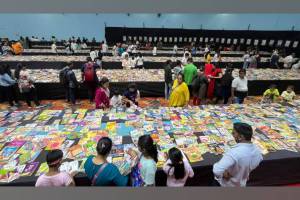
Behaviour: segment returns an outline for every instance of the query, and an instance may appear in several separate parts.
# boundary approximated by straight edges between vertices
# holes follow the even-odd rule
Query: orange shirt
[[[23,48],[20,42],[16,42],[18,43],[14,43],[12,46],[12,48],[15,54],[18,55],[22,53],[23,52]]]

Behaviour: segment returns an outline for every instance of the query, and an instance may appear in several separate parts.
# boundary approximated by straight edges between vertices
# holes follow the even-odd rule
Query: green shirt
[[[189,64],[185,66],[184,69],[184,80],[187,85],[191,85],[193,79],[197,74],[197,67],[193,64]]]

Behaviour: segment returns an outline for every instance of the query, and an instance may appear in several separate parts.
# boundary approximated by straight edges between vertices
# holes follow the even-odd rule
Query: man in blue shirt
[[[245,187],[251,171],[253,171],[260,163],[263,159],[262,155],[260,151],[251,141],[252,135],[253,133],[252,128],[250,125],[243,123],[235,123],[233,127],[233,136],[238,144],[234,146],[227,152],[223,155],[222,159],[213,166],[213,172],[218,185],[225,187],[232,187],[236,186],[241,187]]]

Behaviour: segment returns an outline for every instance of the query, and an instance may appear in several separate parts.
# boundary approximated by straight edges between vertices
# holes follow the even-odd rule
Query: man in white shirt
[[[300,61],[299,59],[298,63],[292,65],[292,70],[296,70],[300,69]]]
[[[214,185],[219,185],[223,187],[245,187],[249,178],[250,172],[257,168],[260,163],[263,159],[262,155],[260,151],[255,144],[252,143],[251,140],[253,133],[252,127],[250,125],[243,123],[235,123],[233,126],[233,131],[232,133],[237,143],[237,144],[228,151],[223,155],[222,159],[213,166],[213,171],[217,184]]]
[[[291,68],[294,60],[295,54],[294,53],[284,58],[283,60],[284,66],[283,64],[284,68],[289,69]]]
[[[54,42],[51,46],[52,53],[57,54],[58,52],[57,51],[57,47],[55,43]]]
[[[153,56],[156,56],[157,54],[157,48],[158,47],[154,46],[152,52]]]
[[[95,58],[99,56],[98,55],[94,48],[95,47],[92,47],[90,52],[90,56],[93,62],[94,60],[95,62]]]
[[[103,41],[102,47],[102,51],[103,55],[107,55],[106,54],[108,51],[108,45]]]
[[[175,44],[173,48],[173,54],[175,54],[176,56],[178,49],[178,48],[176,44]]]
[[[234,100],[235,103],[243,104],[244,100],[247,96],[248,92],[248,81],[246,77],[246,70],[244,69],[240,69],[239,72],[239,77],[237,77],[233,80],[232,85],[231,99]]]

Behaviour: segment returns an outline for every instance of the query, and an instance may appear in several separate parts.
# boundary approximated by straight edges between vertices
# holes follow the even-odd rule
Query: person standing
[[[279,58],[278,51],[279,50],[275,49],[272,54],[270,60],[270,67],[273,68],[279,68]]]
[[[107,46],[106,42],[102,41],[102,45],[101,50],[104,56],[106,56],[108,52],[108,44]]]
[[[67,102],[70,102],[69,88],[69,84],[67,78],[67,74],[70,68],[70,66],[73,67],[73,63],[71,62],[67,63],[67,66],[64,67],[59,73],[59,78],[60,82],[63,87],[65,91],[65,97]]]
[[[184,73],[181,71],[183,71],[181,62],[182,61],[178,60],[176,61],[176,65],[173,69],[174,76],[173,80],[175,80],[177,77],[179,73]]]
[[[158,158],[158,154],[157,147],[150,135],[144,135],[139,137],[138,142],[138,147],[140,154],[141,152],[137,166],[140,172],[141,178],[142,178],[142,182],[143,183],[138,186],[155,186],[155,178],[157,167]],[[133,186],[137,186],[139,185],[135,185]]]
[[[194,176],[194,172],[189,162],[186,157],[182,151],[174,147],[168,151],[168,159],[164,165],[163,170],[167,176],[167,186],[170,187],[184,187],[186,182],[188,178],[192,178]]]
[[[7,63],[5,66],[4,64],[4,69],[5,73],[7,73],[12,80],[15,80],[15,84],[13,84],[13,85],[9,87],[9,89],[12,95],[13,101],[14,101],[16,106],[19,107],[20,105],[19,100],[18,87],[17,80],[13,74],[12,73],[9,65]]]
[[[192,83],[193,95],[193,105],[196,106],[200,105],[202,102],[202,104],[205,103],[206,95],[208,84],[209,84],[208,79],[204,73],[204,68],[200,68],[200,69],[198,72],[198,74],[194,79]]]
[[[246,77],[246,70],[244,69],[240,69],[239,72],[239,76],[234,79],[232,83],[231,95],[231,99],[235,101],[234,102],[241,104],[243,104],[244,100],[247,96],[248,92],[248,81]],[[236,102],[234,98],[234,97],[236,97]]]
[[[132,64],[129,58],[129,55],[126,51],[126,54],[124,54],[124,58],[122,60],[122,65],[123,69],[127,69],[125,70],[131,69],[131,64]]]
[[[223,76],[222,68],[221,70],[219,67],[215,67],[214,71],[213,72],[208,78],[210,79],[208,91],[212,91],[213,102],[216,104],[221,103],[219,102],[223,99],[222,97],[222,93],[221,80]],[[209,97],[211,98],[211,96],[209,93],[208,96]]]
[[[173,48],[173,53],[176,57],[178,49],[178,48],[176,44],[175,44]]]
[[[36,89],[34,85],[34,81],[31,76],[30,77],[28,70],[25,68],[27,67],[22,66],[22,69],[20,70],[18,83],[21,95],[22,93],[24,97],[29,108],[31,108],[31,101],[33,100],[36,106],[40,108],[40,104],[37,97],[37,93]]]
[[[87,57],[87,63],[84,64],[81,71],[82,71],[82,80],[86,86],[88,90],[88,97],[91,103],[94,101],[95,93],[98,82],[99,82],[98,79],[96,72],[96,68],[95,64],[92,60],[91,57]]]
[[[249,68],[257,68],[257,59],[255,54],[253,53],[250,54],[249,62],[249,66],[248,64]]]
[[[293,53],[283,59],[283,61],[284,65],[283,65],[285,69],[290,69],[292,66],[294,60],[295,54]]]
[[[205,62],[206,64],[210,64],[212,59],[211,56],[210,51],[207,51],[204,55]]]
[[[142,69],[144,66],[144,59],[141,53],[139,51],[138,56],[136,60],[137,61],[136,65],[137,69]]]
[[[222,159],[213,166],[213,172],[215,177],[215,181],[214,186],[230,187],[245,187],[249,178],[251,171],[258,167],[260,163],[263,159],[262,155],[259,149],[251,141],[253,133],[252,127],[245,123],[235,123],[233,126],[233,130],[232,134],[237,144],[228,151],[223,155]]]
[[[74,72],[73,69],[73,64],[69,65],[69,68],[66,74],[69,92],[69,97],[72,104],[73,105],[77,104],[76,103],[76,96],[77,90],[79,86],[79,84],[76,77]]]
[[[95,61],[95,58],[98,57],[97,52],[96,52],[94,47],[92,47],[90,53],[90,57],[92,61]]]
[[[187,61],[191,56],[189,52],[185,52],[183,57],[182,58],[181,63],[183,66],[187,65]]]
[[[183,72],[185,84],[186,83],[188,86],[190,94],[192,92],[192,88],[191,84],[195,76],[197,76],[197,67],[193,64],[193,60],[192,58],[188,58],[187,63],[187,64],[184,68]]]
[[[60,149],[56,149],[48,152],[46,157],[46,161],[49,168],[48,172],[39,176],[35,185],[37,187],[51,187],[55,186],[59,187],[68,186],[75,186],[74,178],[73,178],[76,172],[69,174],[65,172],[60,172],[59,167],[61,166],[63,157],[63,153]]]
[[[169,100],[169,106],[172,107],[181,107],[188,106],[190,98],[190,95],[188,87],[184,80],[183,74],[179,73],[176,80],[174,81],[171,94]]]
[[[165,74],[165,99],[168,99],[169,97],[172,86],[172,81],[173,83],[172,77],[172,73],[171,66],[172,62],[171,60],[167,60],[166,63],[164,70]]]
[[[16,108],[15,107],[13,100],[13,94],[11,89],[16,82],[5,72],[4,66],[1,66],[0,69],[0,86],[1,98],[4,98],[0,100],[4,100],[7,99],[9,103],[9,104],[12,108]]]
[[[112,147],[112,141],[110,138],[106,137],[102,137],[98,142],[96,147],[97,155],[95,156],[93,155],[89,156],[84,164],[84,169],[87,176],[90,181],[92,186],[127,186],[128,182],[128,176],[122,176],[118,168],[118,167],[113,164],[108,162],[107,159],[111,151]]]
[[[12,47],[13,53],[16,55],[21,55],[22,54],[24,50],[22,45],[18,40],[17,42],[13,42]]]
[[[53,43],[51,46],[51,50],[53,54],[58,54],[57,49],[56,43]]]
[[[157,54],[157,48],[158,47],[154,46],[152,52],[153,56],[156,56]]]
[[[243,69],[247,69],[249,67],[250,61],[250,54],[248,50],[243,57],[244,62],[243,67]]]
[[[100,82],[100,86],[96,91],[95,99],[96,109],[109,109],[110,107],[110,100],[109,81],[107,77],[103,77]]]
[[[223,76],[221,80],[222,94],[222,98],[223,96],[224,102],[222,103],[227,104],[229,99],[231,96],[231,87],[233,79],[234,79],[232,75],[232,70],[233,72],[232,68],[227,68],[224,75]]]

